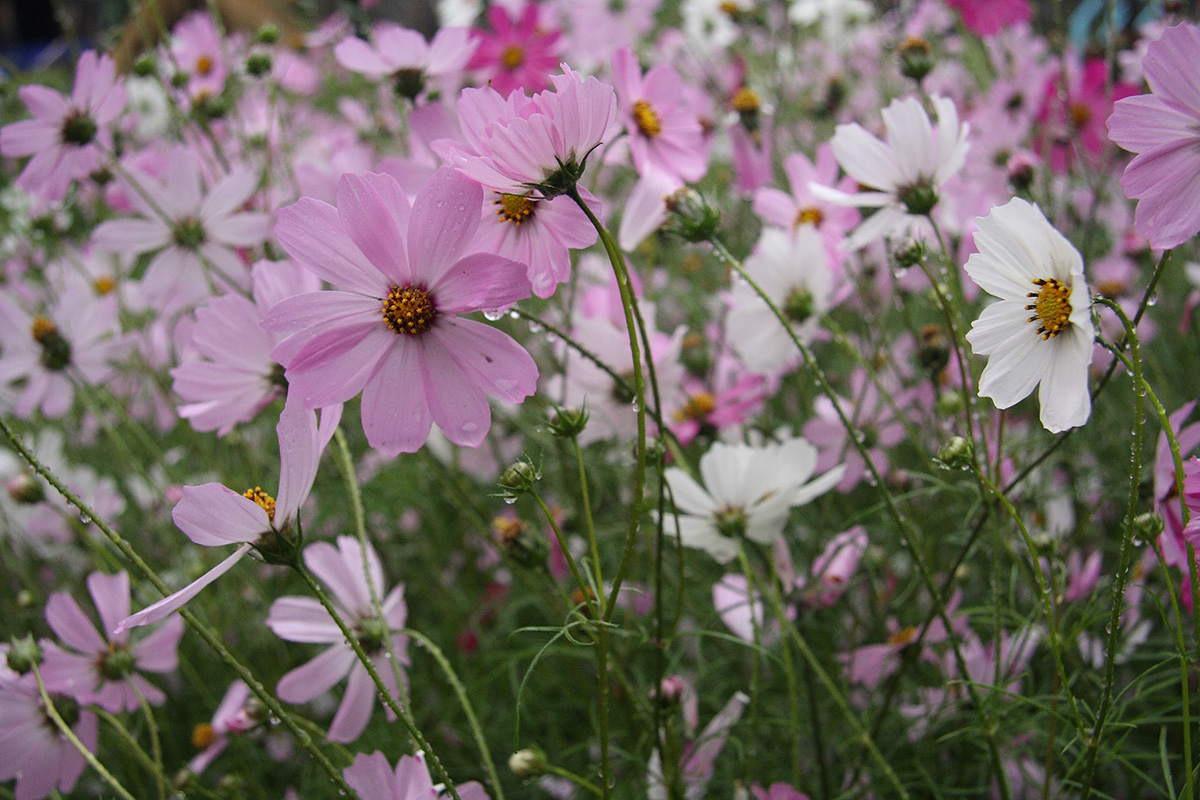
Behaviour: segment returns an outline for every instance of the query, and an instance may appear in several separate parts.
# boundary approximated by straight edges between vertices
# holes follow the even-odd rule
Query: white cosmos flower
[[[743,537],[768,546],[782,533],[791,507],[804,504],[835,486],[846,468],[841,464],[811,481],[817,460],[817,449],[803,438],[790,438],[778,443],[757,447],[745,444],[714,443],[701,459],[699,466],[705,489],[679,467],[668,468],[665,474],[678,514],[678,534],[683,545],[704,550],[720,563],[726,563],[737,555]],[[674,535],[676,516],[668,515],[664,520],[668,531]]]
[[[810,182],[810,188],[816,197],[832,202],[863,207],[878,207],[878,211],[863,222],[846,242],[854,250],[880,237],[904,235],[923,216],[932,212],[937,203],[942,185],[962,169],[969,146],[967,139],[969,124],[960,122],[954,102],[949,98],[937,96],[931,98],[937,117],[936,124],[931,121],[919,98],[912,96],[895,100],[881,112],[887,135],[886,141],[882,141],[857,124],[839,124],[830,144],[842,169],[859,184],[872,190],[849,194]]]
[[[1030,394],[1039,384],[1040,420],[1054,434],[1086,423],[1091,411],[1088,378],[1095,333],[1090,314],[1090,296],[1084,279],[1082,255],[1048,221],[1037,207],[1017,197],[977,220],[978,230],[973,237],[978,250],[964,266],[969,276],[983,289],[1001,300],[984,309],[966,337],[976,354],[990,356],[979,382],[979,395],[991,398],[999,408],[1008,408]]]

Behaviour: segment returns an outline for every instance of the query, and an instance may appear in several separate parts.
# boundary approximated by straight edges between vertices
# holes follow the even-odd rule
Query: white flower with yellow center
[[[1037,207],[1017,197],[979,220],[975,240],[978,251],[970,257],[964,269],[977,285],[1001,300],[985,308],[966,337],[975,354],[990,356],[979,382],[979,395],[991,398],[1000,409],[1011,407],[1039,386],[1040,420],[1049,431],[1057,433],[1086,423],[1091,411],[1088,377],[1095,333],[1090,314],[1090,298],[1084,277],[1082,256],[1048,221]]]

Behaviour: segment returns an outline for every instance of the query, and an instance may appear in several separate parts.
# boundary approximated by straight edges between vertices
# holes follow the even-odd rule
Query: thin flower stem
[[[1171,599],[1178,625],[1175,631],[1180,658],[1183,741],[1185,768],[1185,797],[1191,800],[1194,796],[1193,760],[1191,743],[1190,696],[1190,666],[1182,631],[1184,624],[1174,586],[1168,575],[1168,584]],[[1180,446],[1166,410],[1143,376],[1142,387],[1157,415],[1172,456],[1174,467],[1174,483],[1180,506],[1182,524],[1185,528],[1190,520],[1190,510],[1187,505],[1184,490],[1184,470]],[[1200,607],[1200,602],[1195,551],[1190,541],[1186,542],[1190,576],[1193,609]],[[1129,359],[1122,350],[1106,342],[1102,342],[1132,374],[1134,370]],[[1192,614],[1193,634],[1196,641],[1200,643],[1200,616]],[[1162,562],[1161,552],[1155,550]]]
[[[341,772],[278,700],[224,645],[216,633],[192,614],[186,607],[179,612],[184,620],[226,664],[230,666],[274,716],[280,720],[298,742],[313,758],[346,797],[357,799],[358,795],[345,781]],[[101,518],[96,512],[40,462],[4,420],[0,418],[0,430],[25,462],[44,479],[69,503],[76,507],[93,522],[110,541],[164,597],[171,595],[171,590],[122,537]]]
[[[530,494],[541,509],[555,535],[567,563],[583,598],[583,603],[593,618],[597,618],[600,607],[596,603],[591,584],[585,580],[576,560],[571,553],[564,535],[556,521],[551,510],[536,491],[530,491]]]
[[[294,567],[335,623],[376,687],[382,700],[401,721],[413,741],[414,747],[428,755],[438,781],[443,783],[454,800],[461,800],[454,785],[443,767],[432,752],[425,738],[406,707],[392,693],[383,681],[369,655],[364,651],[358,638],[341,617],[321,585],[311,574],[303,564],[297,561]]]
[[[126,683],[138,698],[139,706],[145,720],[151,740],[151,752],[154,762],[158,767],[155,773],[157,787],[160,799],[166,796],[166,782],[162,770],[162,754],[159,730],[155,720],[149,703],[131,676],[125,676]]]
[[[1068,701],[1078,734],[1082,738],[1086,738],[1086,728],[1071,688],[1071,682],[1062,659],[1062,652],[1054,605],[1034,542],[1016,508],[1000,488],[996,487],[978,467],[974,465],[973,469],[979,479],[996,497],[1017,526],[1026,545],[1033,567],[1046,620],[1059,681]],[[999,684],[1002,678],[998,673],[996,679]]]
[[[620,562],[612,583],[611,593],[602,618],[606,621],[611,619],[623,580],[630,564],[640,528],[646,477],[647,447],[645,379],[643,373],[640,340],[635,314],[636,301],[633,295],[629,273],[622,252],[614,239],[580,195],[577,188],[573,187],[568,194],[583,211],[596,230],[613,267],[625,317],[631,353],[637,423],[636,461],[632,494],[629,526]],[[604,787],[606,791],[608,783],[606,774]],[[649,359],[653,354],[647,353]]]
[[[586,469],[581,448],[576,437],[572,437],[572,445],[576,458],[580,482],[581,502],[584,513],[586,533],[590,547],[599,605],[602,609],[605,604],[605,598],[599,551],[590,499]]]
[[[1086,740],[1088,746],[1082,800],[1090,798],[1100,740],[1112,700],[1115,666],[1124,594],[1131,561],[1132,541],[1135,533],[1138,499],[1141,476],[1146,389],[1143,373],[1139,343],[1134,324],[1116,302],[1103,298],[1096,298],[1095,302],[1112,310],[1123,324],[1129,352],[1128,362],[1132,368],[1134,395],[1134,423],[1132,433],[1130,487],[1124,530],[1121,540],[1108,633],[1102,695],[1092,734]],[[1190,762],[1190,746],[1187,755]]]
[[[601,788],[570,771],[558,766],[550,764],[544,764],[543,769],[548,773],[566,779],[597,796],[604,796]]]
[[[44,707],[45,711],[59,731],[79,753],[85,760],[118,795],[125,800],[136,800],[82,742],[62,718],[49,695],[37,664],[33,663],[32,669]]]
[[[495,800],[505,800],[502,785],[481,726],[468,697],[466,690],[443,651],[430,639],[422,633],[413,629],[405,629],[401,632],[421,643],[436,660],[453,689],[463,709],[487,770],[495,795]]]
[[[907,800],[909,795],[888,761],[879,750],[868,730],[850,707],[840,688],[833,680],[794,623],[788,619],[780,597],[773,591],[767,592],[760,586],[755,585],[761,595],[769,596],[772,604],[772,611],[828,694],[842,713],[900,798]]]
[[[167,780],[159,757],[153,758],[145,751],[137,741],[116,717],[102,708],[96,707],[92,710],[113,729],[128,748],[130,752],[139,763],[149,772],[155,776],[156,780],[162,787]]]
[[[957,667],[962,675],[969,674],[958,640],[941,595],[934,583],[931,573],[917,545],[917,538],[909,520],[903,514],[871,458],[865,445],[856,434],[852,424],[810,348],[798,337],[780,308],[768,296],[720,240],[714,237],[710,241],[721,259],[740,275],[767,305],[801,353],[803,362],[822,392],[829,400],[854,447],[857,449],[882,496],[889,513],[898,525],[905,546],[912,556],[924,585],[945,627]],[[974,684],[968,681],[965,685],[974,707],[980,718],[980,728],[987,740],[994,773],[1000,787],[1002,800],[1012,800],[992,725],[986,718]]]
[[[761,681],[761,667],[762,655],[761,627],[754,610],[754,601],[752,587],[755,583],[751,565],[743,547],[738,548],[738,562],[742,569],[746,584],[747,593],[746,602],[748,607],[752,634],[750,690],[750,699],[749,719],[752,731],[757,735],[760,719],[762,702]],[[789,682],[788,702],[791,708],[796,709],[796,698],[794,692],[789,691],[793,688]],[[797,740],[799,736],[799,726],[793,726],[792,733]]]

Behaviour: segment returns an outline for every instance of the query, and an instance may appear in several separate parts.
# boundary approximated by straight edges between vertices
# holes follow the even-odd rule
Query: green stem
[[[566,779],[597,796],[604,796],[601,788],[570,771],[558,766],[550,764],[545,764],[543,768],[545,772]]]
[[[300,727],[278,700],[224,645],[219,636],[192,614],[186,607],[179,612],[184,620],[250,688],[255,695],[267,708],[286,727],[296,740],[313,758],[330,779],[347,798],[358,798],[357,794],[345,781],[341,772],[315,743],[307,731]],[[171,590],[121,536],[104,521],[96,512],[40,462],[5,422],[0,418],[0,430],[30,467],[43,478],[69,503],[77,507],[83,515],[87,515],[109,540],[164,597],[171,595]]]
[[[79,753],[85,760],[118,795],[125,800],[136,800],[82,742],[62,718],[54,704],[47,690],[36,662],[32,668],[45,711],[59,731]]]

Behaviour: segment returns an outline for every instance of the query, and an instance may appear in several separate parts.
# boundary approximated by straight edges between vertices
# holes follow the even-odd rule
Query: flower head
[[[983,289],[1001,300],[985,308],[966,337],[976,354],[991,356],[979,382],[979,395],[992,398],[998,408],[1009,408],[1039,386],[1042,425],[1055,433],[1084,424],[1091,412],[1087,375],[1093,352],[1094,330],[1090,315],[1090,301],[1080,254],[1047,220],[1037,207],[1017,197],[979,220],[975,240],[978,250],[964,266],[969,276]]]

